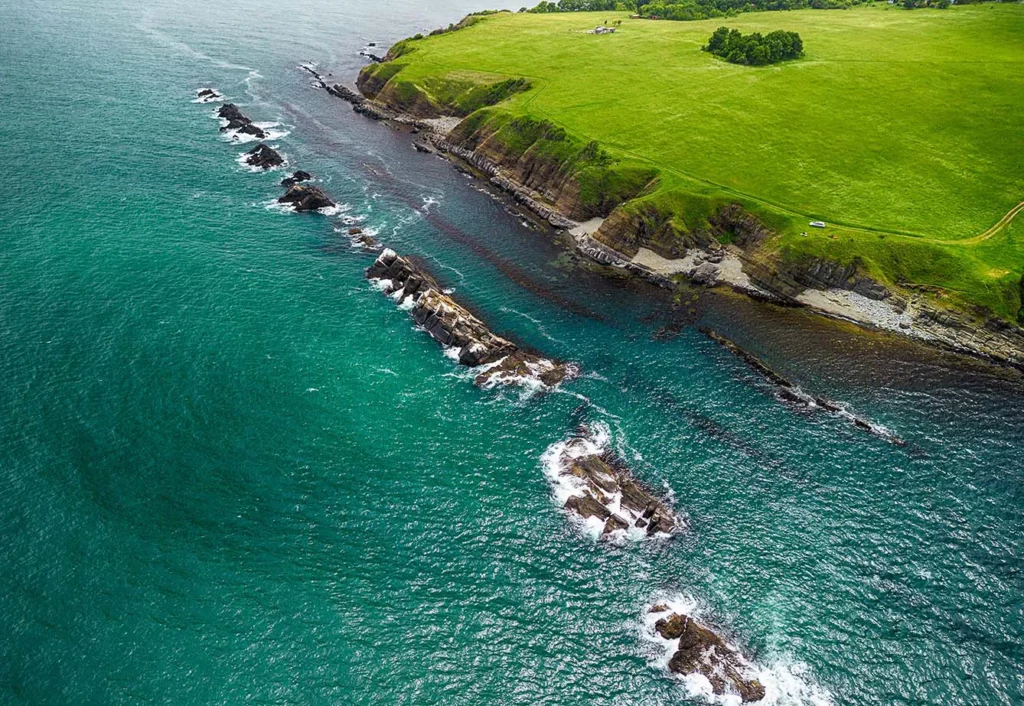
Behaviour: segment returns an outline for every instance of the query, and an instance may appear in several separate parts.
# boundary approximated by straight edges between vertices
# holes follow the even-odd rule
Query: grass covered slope
[[[880,4],[835,12],[802,11],[750,14],[728,19],[684,23],[634,20],[617,13],[499,14],[484,17],[457,31],[402,43],[400,56],[367,72],[388,76],[375,87],[384,99],[397,95],[411,105],[429,95],[434,109],[462,115],[498,103],[491,111],[556,125],[580,146],[594,141],[621,169],[657,173],[658,180],[628,194],[675,223],[670,230],[684,233],[721,203],[739,202],[779,234],[763,246],[782,257],[823,256],[847,261],[858,256],[868,273],[889,284],[907,283],[942,287],[952,302],[980,305],[1006,319],[1018,316],[1024,253],[1018,226],[1000,228],[979,238],[1024,198],[1024,5],[971,5],[910,12]],[[699,49],[722,23],[744,32],[796,31],[804,38],[804,58],[769,67],[734,66]],[[584,30],[613,19],[624,20],[616,35],[594,36]],[[810,219],[826,220],[831,228],[802,236]]]

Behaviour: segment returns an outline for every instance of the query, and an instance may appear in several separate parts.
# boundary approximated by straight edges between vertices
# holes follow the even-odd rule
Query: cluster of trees
[[[626,11],[638,14],[645,18],[675,20],[695,20],[733,16],[745,12],[802,9],[842,9],[865,3],[872,0],[556,0],[544,0],[531,9],[523,8],[519,10],[537,13],[587,11]],[[906,2],[947,2],[950,0],[902,0]]]
[[[629,11],[635,10],[634,3],[624,3],[620,0],[559,0],[555,2],[543,0],[536,6],[529,9],[524,8],[519,11],[525,11],[535,13],[566,12],[612,11],[616,10]]]
[[[912,9],[924,7],[930,7],[940,9],[946,9],[952,4],[951,0],[902,0],[901,4],[904,9]]]
[[[732,63],[751,65],[766,65],[800,57],[803,52],[803,43],[798,33],[779,30],[764,35],[755,32],[744,36],[740,31],[722,26],[715,31],[703,49]]]

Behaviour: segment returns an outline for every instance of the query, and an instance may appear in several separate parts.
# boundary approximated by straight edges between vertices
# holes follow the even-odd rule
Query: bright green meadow
[[[845,11],[765,12],[697,22],[634,20],[618,13],[495,14],[458,31],[411,42],[392,81],[412,85],[429,95],[454,82],[528,78],[531,87],[501,104],[503,110],[553,122],[581,141],[596,140],[624,166],[635,161],[661,173],[655,189],[643,196],[673,210],[684,223],[722,202],[740,202],[781,233],[767,246],[787,257],[822,255],[847,261],[859,255],[869,273],[890,284],[912,283],[941,287],[950,302],[981,305],[1007,319],[1018,315],[1024,246],[1002,219],[1024,199],[1024,142],[1020,120],[1024,106],[1024,8],[1016,4],[990,4],[910,11],[880,3]],[[805,41],[804,58],[769,67],[735,66],[700,50],[714,29],[722,24],[745,32],[797,31]],[[616,34],[599,36],[585,33],[599,23],[623,21]],[[811,218],[827,221],[830,228],[803,235]]]

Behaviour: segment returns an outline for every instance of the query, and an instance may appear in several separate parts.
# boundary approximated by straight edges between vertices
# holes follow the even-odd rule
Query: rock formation
[[[302,170],[297,170],[292,175],[281,180],[280,184],[285,187],[289,188],[299,183],[313,179],[312,178],[312,174]]]
[[[422,268],[391,250],[386,248],[366,272],[368,279],[380,281],[384,286],[384,291],[402,305],[412,303],[411,313],[414,319],[435,340],[444,346],[457,349],[459,364],[480,369],[474,381],[478,386],[489,387],[498,384],[539,384],[545,387],[553,387],[574,373],[574,366],[544,358],[523,350],[513,343],[492,333],[481,321],[447,295],[433,278]]]
[[[753,670],[751,664],[738,650],[712,631],[687,615],[673,612],[665,605],[655,605],[650,609],[651,614],[666,613],[655,624],[654,629],[664,640],[677,641],[668,664],[670,671],[685,676],[695,674],[703,675],[710,683],[713,691],[717,696],[729,692],[738,694],[743,702],[759,701],[765,697],[765,688],[752,674]]]
[[[278,199],[278,203],[289,203],[293,205],[295,211],[304,212],[334,206],[334,202],[318,187],[308,185],[298,184],[290,187],[286,193]]]
[[[217,113],[219,117],[225,120],[226,124],[221,127],[221,131],[234,131],[240,133],[249,134],[261,139],[267,138],[266,133],[241,112],[235,104],[229,103],[221,106]]]
[[[839,404],[819,396],[812,396],[774,370],[764,362],[726,337],[710,329],[705,328],[701,331],[714,341],[734,354],[745,362],[775,387],[780,398],[794,405],[809,409],[819,409],[844,418],[858,428],[879,436],[899,446],[907,445],[905,441],[886,428],[854,415]]]
[[[584,428],[579,435],[566,443],[556,462],[558,477],[556,481],[570,486],[574,489],[565,502],[564,508],[584,519],[594,518],[603,524],[602,537],[619,530],[639,530],[648,536],[660,533],[669,534],[681,523],[670,507],[635,479],[624,463],[608,450],[596,448]]]
[[[196,91],[196,96],[199,101],[204,102],[210,102],[222,99],[221,94],[216,89],[210,88],[203,88]]]
[[[251,166],[259,167],[265,170],[284,164],[284,159],[277,151],[263,143],[259,143],[253,148],[246,152],[245,162]]]

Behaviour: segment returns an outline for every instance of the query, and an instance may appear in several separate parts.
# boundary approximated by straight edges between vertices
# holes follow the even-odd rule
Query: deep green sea
[[[7,704],[704,704],[707,700],[664,672],[661,648],[644,637],[644,612],[653,600],[678,599],[748,652],[769,689],[769,704],[1024,704],[1024,383],[1019,375],[731,296],[693,292],[680,307],[658,291],[591,273],[550,233],[534,230],[439,158],[414,152],[408,140],[312,86],[300,62],[350,81],[364,61],[357,51],[446,24],[481,6],[477,0],[248,2],[7,1],[0,4],[0,496],[0,702]],[[345,231],[357,223],[400,252],[418,256],[496,331],[580,367],[582,375],[549,395],[478,389],[406,315],[362,277],[373,256],[353,247]],[[673,539],[613,545],[588,538],[556,507],[541,457],[583,423],[602,430],[639,478],[670,495],[689,527]],[[345,206],[338,215],[295,214],[269,208],[284,172],[250,173],[195,90],[214,85],[258,122],[274,123],[274,144]],[[782,403],[744,363],[699,333],[696,324],[721,329],[815,394],[828,395],[908,440],[898,447],[830,415],[802,412]]]

